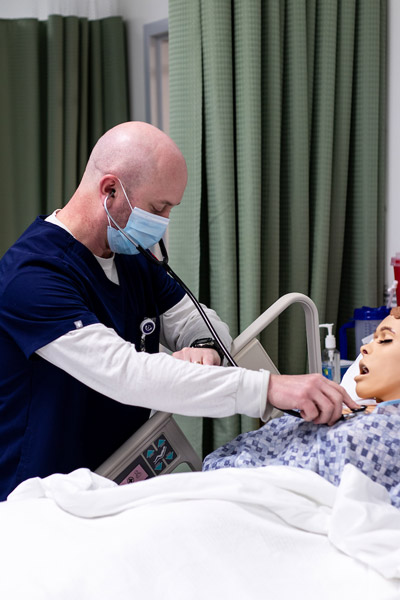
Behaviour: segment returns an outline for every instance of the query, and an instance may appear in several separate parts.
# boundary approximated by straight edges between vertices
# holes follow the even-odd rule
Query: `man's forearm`
[[[266,403],[269,375],[267,371],[259,372],[233,367],[223,368],[212,366],[194,364],[171,357],[164,353],[152,354],[136,351],[135,347],[118,336],[115,331],[100,324],[95,324],[68,333],[37,351],[38,355],[59,367],[89,387],[121,403],[192,416],[224,417],[239,413],[252,417],[265,419],[269,408]]]

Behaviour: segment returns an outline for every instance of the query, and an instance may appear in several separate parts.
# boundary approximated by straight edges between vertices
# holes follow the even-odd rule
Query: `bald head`
[[[71,199],[57,214],[57,218],[66,225],[76,239],[88,247],[95,255],[106,257],[110,255],[107,239],[108,218],[104,206],[106,200],[109,213],[121,227],[125,227],[131,211],[135,207],[168,218],[171,209],[179,204],[183,196],[187,180],[187,171],[184,157],[174,142],[164,133],[152,125],[142,122],[127,122],[118,125],[106,132],[95,145],[90,156],[80,184]]]
[[[167,168],[172,171],[179,169],[187,170],[182,154],[174,142],[162,131],[148,123],[132,121],[120,124],[106,132],[98,141],[94,147],[90,156],[83,179],[93,183],[108,173],[112,173],[124,182],[125,186],[132,191],[158,177],[163,169]]]

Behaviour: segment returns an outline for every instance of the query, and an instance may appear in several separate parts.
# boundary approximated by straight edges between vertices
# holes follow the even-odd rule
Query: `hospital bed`
[[[171,413],[156,412],[142,428],[131,436],[119,449],[96,470],[98,474],[111,479],[119,484],[131,483],[159,475],[173,472],[185,465],[192,471],[201,471],[202,462]],[[281,313],[294,304],[299,304],[303,309],[305,319],[309,373],[321,372],[321,360],[318,311],[313,301],[302,293],[289,293],[279,299],[263,313],[233,341],[231,352],[238,366],[254,370],[266,369],[273,373],[279,373],[277,368],[258,339],[259,334],[271,324]]]
[[[248,599],[299,600],[398,600],[400,596],[400,511],[391,505],[386,490],[368,478],[352,465],[347,465],[338,488],[310,470],[280,466],[243,469],[224,469],[200,473],[201,462],[170,414],[156,413],[144,427],[94,473],[86,469],[27,480],[17,487],[6,502],[0,502],[0,529],[2,533],[0,548],[0,598],[15,600],[26,598],[33,600],[98,600],[142,598],[160,600]],[[291,304],[300,302],[305,314],[310,372],[321,371],[317,311],[311,300],[300,294],[290,294],[280,299],[234,341],[232,351],[238,364],[249,368],[277,370],[257,339],[259,333]],[[177,457],[168,464],[163,453],[164,468],[154,473],[170,473],[168,477],[149,477],[132,485],[118,485],[128,479],[143,452],[153,444],[156,451],[160,438],[168,440]],[[177,466],[187,463],[192,472],[173,473]]]

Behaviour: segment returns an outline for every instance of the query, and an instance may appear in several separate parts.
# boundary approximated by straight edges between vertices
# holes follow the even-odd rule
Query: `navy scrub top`
[[[155,332],[146,337],[146,352],[158,352],[160,316],[183,298],[185,292],[159,267],[150,263],[140,255],[131,256],[115,255],[120,286],[111,282],[91,252],[63,229],[38,217],[0,261],[0,499],[4,499],[21,481],[34,476],[44,477],[55,472],[67,473],[82,466],[94,470],[146,421],[150,411],[142,408],[126,406],[97,393],[36,354],[36,350],[78,327],[99,323],[114,329],[120,337],[134,344],[140,350],[140,323],[146,318],[155,319]]]

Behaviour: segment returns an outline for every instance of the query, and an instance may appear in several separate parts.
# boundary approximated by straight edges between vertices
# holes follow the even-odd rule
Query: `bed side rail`
[[[321,373],[322,371],[318,311],[316,305],[310,298],[303,294],[299,293],[288,293],[280,298],[263,313],[234,340],[231,349],[232,354],[239,366],[245,367],[253,370],[266,369],[274,373],[280,373],[263,347],[256,337],[284,311],[290,306],[297,303],[301,305],[304,311],[306,328],[308,363],[308,369],[309,373]]]

